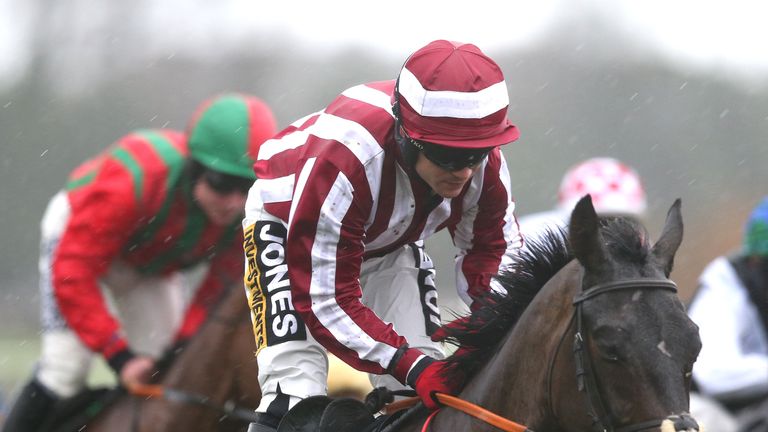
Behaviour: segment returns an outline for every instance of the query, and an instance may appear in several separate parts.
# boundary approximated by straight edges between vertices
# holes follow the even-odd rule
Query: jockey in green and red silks
[[[275,132],[275,121],[270,109],[256,97],[235,94],[216,97],[201,105],[186,132],[165,129],[133,131],[100,154],[74,169],[63,189],[50,202],[43,218],[40,262],[43,333],[42,356],[35,375],[12,412],[5,430],[35,430],[27,420],[39,420],[45,409],[40,394],[51,400],[73,396],[84,386],[93,354],[100,353],[124,383],[149,381],[154,369],[154,361],[170,346],[191,336],[205,319],[209,306],[214,304],[225,287],[242,284],[242,232],[240,225],[247,192],[255,179],[252,166],[260,145]]]
[[[84,344],[93,350],[102,353],[108,361],[116,361],[129,346],[120,329],[120,323],[108,310],[98,288],[99,279],[108,272],[116,259],[142,275],[165,275],[210,260],[211,268],[199,292],[198,302],[219,292],[226,277],[231,282],[237,280],[241,270],[237,248],[241,237],[238,219],[226,225],[216,225],[207,220],[205,213],[194,201],[189,169],[185,169],[189,153],[184,134],[169,130],[144,130],[125,136],[106,153],[76,169],[67,184],[66,197],[69,216],[52,258],[51,278],[56,304],[68,326],[75,330]],[[181,331],[190,335],[204,316],[202,304],[193,303]]]

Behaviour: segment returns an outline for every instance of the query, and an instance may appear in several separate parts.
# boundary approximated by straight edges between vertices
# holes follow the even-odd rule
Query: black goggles
[[[236,192],[246,195],[253,184],[253,180],[248,178],[231,175],[207,169],[203,172],[202,177],[209,187],[217,193],[224,195],[227,195]]]
[[[458,171],[469,167],[473,167],[479,164],[485,160],[493,147],[489,148],[470,149],[464,148],[455,148],[412,139],[401,126],[400,131],[403,137],[415,147],[431,162],[442,169],[448,171]]]

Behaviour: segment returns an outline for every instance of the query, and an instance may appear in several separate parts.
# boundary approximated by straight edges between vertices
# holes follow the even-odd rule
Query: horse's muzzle
[[[683,414],[679,415],[673,415],[668,417],[661,425],[661,432],[703,432],[700,428],[699,424],[696,421],[690,414]]]

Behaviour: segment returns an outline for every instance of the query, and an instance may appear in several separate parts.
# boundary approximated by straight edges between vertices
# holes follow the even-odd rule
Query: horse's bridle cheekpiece
[[[677,293],[677,285],[669,279],[633,279],[599,284],[581,292],[572,302],[575,308],[576,332],[574,338],[573,352],[575,359],[578,390],[586,393],[587,411],[593,422],[592,427],[595,432],[635,432],[645,430],[654,427],[660,427],[664,419],[651,420],[621,427],[617,429],[612,425],[596,382],[593,364],[588,350],[584,348],[582,316],[582,306],[586,301],[604,293],[629,289],[660,289]]]

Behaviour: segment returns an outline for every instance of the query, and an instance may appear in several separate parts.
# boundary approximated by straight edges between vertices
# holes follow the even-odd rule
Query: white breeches
[[[279,283],[280,290],[265,289],[262,294],[255,294],[246,286],[250,304],[282,305],[278,313],[275,305],[268,309],[276,315],[270,316],[263,309],[251,307],[256,338],[261,341],[257,357],[262,398],[257,412],[271,412],[279,416],[305,397],[327,394],[328,361],[326,351],[311,335],[292,307],[289,290],[285,290],[286,280],[282,282],[272,279],[270,285]],[[429,336],[441,323],[437,306],[437,291],[434,284],[434,266],[421,245],[412,244],[404,246],[386,256],[365,260],[361,269],[362,302],[384,321],[392,324],[396,332],[405,338],[411,346],[435,358],[444,358],[441,344],[432,342]],[[274,244],[275,235],[284,236],[284,225],[277,219],[268,220],[262,219],[255,231],[265,233],[264,237],[272,240],[259,239],[257,234],[250,260],[246,261],[246,271],[254,277],[253,266],[259,266],[259,274],[277,274],[277,269],[284,269],[282,247]],[[402,389],[402,385],[390,375],[369,375],[374,387],[385,386],[392,389]],[[300,329],[281,340],[274,330],[289,320],[293,322],[298,319]],[[246,227],[246,256],[249,257],[248,232],[250,227]],[[264,259],[268,250],[277,251]],[[266,340],[277,340],[278,343],[267,344]],[[258,259],[254,255],[257,250],[262,251]],[[261,295],[261,300],[253,298]]]

